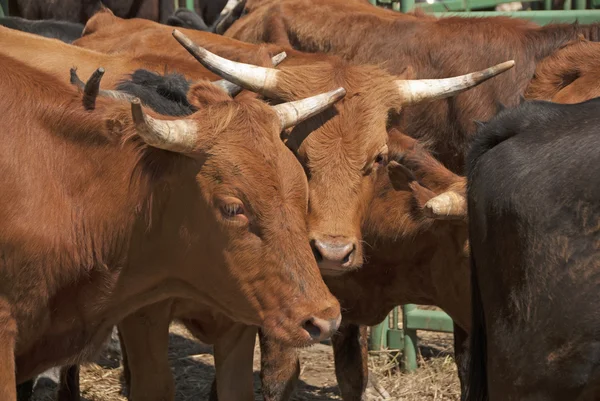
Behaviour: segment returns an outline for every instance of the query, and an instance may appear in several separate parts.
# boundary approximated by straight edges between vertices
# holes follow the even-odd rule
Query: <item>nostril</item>
[[[313,253],[314,256],[317,262],[318,263],[323,261],[323,256],[318,247],[315,240],[312,240],[311,242],[311,246]]]
[[[305,321],[302,326],[304,330],[306,330],[314,341],[320,339],[321,335],[321,329],[316,325],[315,324],[313,319],[312,319]]]
[[[356,248],[356,245],[354,244],[352,244],[350,251],[345,255],[343,259],[342,264],[346,264],[350,262],[351,257],[354,252]]]

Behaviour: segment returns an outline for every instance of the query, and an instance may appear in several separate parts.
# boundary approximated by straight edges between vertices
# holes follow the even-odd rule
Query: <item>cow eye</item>
[[[383,165],[385,164],[387,159],[387,155],[386,155],[382,153],[378,154],[374,161],[376,164]]]
[[[221,211],[224,216],[225,217],[229,218],[233,218],[238,215],[243,215],[244,213],[244,209],[242,204],[236,203],[226,203],[228,204],[223,204],[221,207]]]

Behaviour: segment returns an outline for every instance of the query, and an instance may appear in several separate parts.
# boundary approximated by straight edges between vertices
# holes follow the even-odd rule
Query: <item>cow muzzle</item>
[[[362,263],[362,259],[359,247],[359,243],[356,239],[342,236],[323,236],[311,240],[311,246],[316,259],[323,275],[335,276],[340,275],[357,268]]]
[[[314,342],[320,342],[325,340],[329,338],[334,334],[335,334],[340,325],[341,321],[341,313],[337,318],[331,319],[322,319],[317,317],[313,317],[306,321],[304,323],[302,327],[309,334],[311,338]]]

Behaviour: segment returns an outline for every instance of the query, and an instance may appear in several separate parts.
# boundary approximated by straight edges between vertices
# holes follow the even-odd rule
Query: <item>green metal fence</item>
[[[378,325],[372,327],[369,340],[369,348],[372,350],[381,350],[386,349],[403,351],[403,366],[404,370],[409,372],[417,369],[417,356],[418,352],[417,333],[419,330],[453,333],[453,321],[445,312],[421,309],[413,304],[406,304],[400,308],[395,308],[388,318]],[[401,310],[402,321],[401,324],[399,318]]]
[[[477,11],[492,8],[500,4],[513,2],[513,0],[444,0],[432,3],[417,3],[413,0],[369,0],[372,4],[390,8],[396,11],[407,12],[419,8],[438,17],[456,16],[467,17],[477,17],[506,16],[527,19],[542,25],[550,23],[572,23],[576,21],[583,24],[591,23],[600,21],[600,11],[594,8],[600,8],[600,0],[564,0],[563,10],[552,10],[552,0],[522,0],[521,3],[536,4],[544,10],[536,11]]]

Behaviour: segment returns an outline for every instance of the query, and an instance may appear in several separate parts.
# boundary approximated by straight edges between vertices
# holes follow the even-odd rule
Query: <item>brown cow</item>
[[[340,316],[339,305],[323,283],[308,243],[305,219],[308,201],[307,182],[301,167],[280,140],[280,131],[329,106],[343,93],[343,89],[293,104],[269,106],[255,99],[234,100],[210,83],[198,83],[188,95],[199,111],[183,119],[172,119],[144,110],[137,99],[131,103],[97,98],[94,111],[84,111],[78,91],[47,73],[0,54],[0,91],[6,95],[0,101],[0,110],[8,123],[2,131],[4,144],[0,158],[5,173],[0,180],[0,244],[0,400],[15,401],[15,385],[54,365],[85,360],[101,345],[115,323],[143,306],[174,297],[193,300],[244,324],[261,326],[276,338],[295,346],[316,342],[337,329]]]
[[[3,27],[0,27],[0,51],[16,59],[34,64],[39,68],[66,82],[69,82],[69,71],[71,67],[77,66],[79,75],[88,77],[101,65],[106,71],[102,83],[103,87],[113,89],[130,74],[136,70],[143,69],[159,73],[167,71],[177,71],[192,80],[209,79],[214,80],[220,78],[201,66],[182,49],[184,53],[179,57],[158,54],[145,50],[141,47],[133,53],[121,54],[108,54],[63,43],[59,41]],[[262,66],[268,66],[272,63],[265,48],[253,45],[253,51],[241,53],[237,50],[237,45],[244,43],[232,39],[220,37],[220,51],[223,56],[239,61]],[[172,47],[180,47],[169,33],[164,33]],[[207,34],[219,38],[219,36]]]
[[[299,50],[333,54],[358,64],[380,64],[392,73],[399,73],[408,65],[412,66],[417,78],[436,78],[457,75],[464,71],[478,70],[508,59],[514,59],[517,66],[513,71],[459,96],[425,105],[417,105],[405,108],[400,116],[396,116],[394,123],[407,135],[424,140],[443,164],[458,174],[463,173],[464,156],[476,127],[472,120],[486,121],[496,113],[498,103],[516,105],[533,75],[538,62],[581,34],[591,41],[600,40],[600,25],[573,25],[563,24],[540,26],[522,19],[501,17],[489,18],[472,18],[452,17],[436,19],[432,16],[403,14],[373,6],[364,1],[332,0],[248,0],[246,6],[247,14],[235,23],[225,34],[234,38],[255,43],[268,42],[291,46]]]

